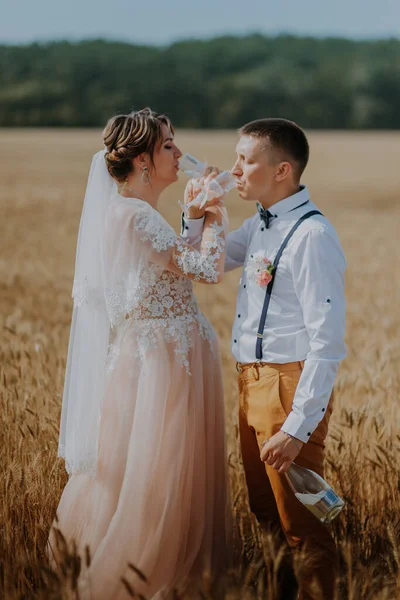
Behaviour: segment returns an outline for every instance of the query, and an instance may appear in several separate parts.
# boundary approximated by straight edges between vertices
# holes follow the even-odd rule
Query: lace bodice
[[[135,308],[126,314],[125,319],[117,328],[115,335],[115,342],[110,344],[107,362],[107,372],[109,373],[114,369],[119,356],[118,329],[130,329],[132,333],[132,339],[131,350],[133,355],[140,360],[145,360],[147,353],[157,349],[159,332],[167,344],[172,342],[177,360],[181,362],[190,374],[190,367],[188,357],[192,344],[191,331],[196,328],[199,335],[210,342],[210,350],[214,351],[212,342],[214,335],[213,330],[199,309],[193,290],[192,282],[181,275],[163,269],[157,265],[153,264],[149,268],[146,276],[146,280],[138,291],[138,296]]]
[[[172,319],[189,315],[196,316],[198,312],[198,306],[194,295],[191,281],[182,276],[166,270],[156,265],[151,265],[147,274],[146,280],[138,291],[138,295],[136,307],[128,315],[130,317],[138,319],[155,318],[165,318]]]

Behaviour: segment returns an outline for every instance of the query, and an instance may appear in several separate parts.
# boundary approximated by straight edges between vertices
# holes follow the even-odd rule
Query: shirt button
[[[237,340],[235,338],[234,343],[237,343]]]
[[[239,317],[237,318],[241,318],[241,314],[236,315]]]
[[[185,229],[188,230],[190,228],[187,226],[185,226]]]
[[[325,412],[325,408],[322,408],[322,412]]]
[[[262,233],[264,230],[264,228],[261,228]]]
[[[246,288],[246,284],[245,283],[243,287]]]
[[[310,432],[306,434],[308,435],[306,436],[309,436],[310,438],[311,434]]]

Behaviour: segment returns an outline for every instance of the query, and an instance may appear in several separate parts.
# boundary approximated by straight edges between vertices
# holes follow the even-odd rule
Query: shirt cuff
[[[202,235],[204,224],[205,218],[204,216],[200,218],[196,219],[188,219],[182,215],[182,229],[181,233],[182,237],[187,239],[191,241],[197,240]]]
[[[316,427],[316,425],[310,423],[310,419],[307,419],[302,416],[297,415],[293,410],[288,416],[280,430],[296,438],[305,443],[307,443],[309,440]]]

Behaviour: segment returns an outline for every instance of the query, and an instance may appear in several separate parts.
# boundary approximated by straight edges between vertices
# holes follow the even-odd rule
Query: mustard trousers
[[[279,431],[291,409],[296,388],[302,372],[304,362],[297,362],[279,365],[270,363],[236,365],[239,372],[239,425],[241,448],[251,510],[255,515],[263,530],[274,534],[279,543],[287,544],[292,550],[299,549],[305,558],[298,574],[299,595],[297,596],[297,584],[287,560],[283,566],[281,599],[295,598],[306,600],[332,600],[334,596],[335,579],[338,573],[338,559],[336,547],[329,528],[321,523],[297,500],[284,475],[260,460],[261,442]],[[296,463],[324,476],[324,443],[328,430],[328,424],[332,409],[332,396],[323,419],[296,459]]]

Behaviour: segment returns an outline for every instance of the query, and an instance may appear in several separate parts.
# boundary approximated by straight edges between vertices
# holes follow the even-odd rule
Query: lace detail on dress
[[[219,225],[215,222],[209,225],[209,229],[212,233],[210,240],[205,240],[204,244],[205,248],[209,251],[216,249],[218,253],[218,258],[220,255],[220,253],[224,251],[226,242],[225,237],[221,235],[224,231],[224,225]]]
[[[132,343],[132,355],[144,363],[148,354],[158,348],[158,336],[161,332],[163,341],[174,346],[174,351],[177,361],[185,367],[186,371],[190,375],[190,366],[189,355],[194,343],[192,332],[196,329],[201,337],[209,342],[211,352],[214,353],[215,349],[214,343],[215,333],[203,314],[199,312],[195,315],[188,314],[180,317],[150,318],[138,320],[131,318],[127,326],[133,328]],[[118,342],[110,344],[107,362],[107,376],[111,374],[116,366],[120,352]]]
[[[193,337],[190,333],[196,328],[201,337],[209,341],[211,352],[214,347],[213,341],[215,336],[214,331],[199,309],[194,295],[191,281],[182,276],[169,271],[165,271],[155,264],[150,264],[147,269],[135,293],[134,306],[125,316],[128,321],[127,326],[132,328],[132,355],[144,362],[147,354],[158,347],[158,339],[160,332],[164,341],[173,345],[177,361],[181,363],[190,375],[189,362],[189,354],[193,344]],[[118,344],[118,332],[116,332],[117,337],[114,343],[110,344],[106,364],[107,376],[116,368],[120,351]]]
[[[128,309],[127,296],[125,288],[122,284],[118,287],[112,288],[106,288],[105,292],[106,302],[108,312],[111,325],[113,327],[116,325],[121,316],[125,314]]]
[[[225,246],[225,239],[220,234],[224,231],[224,227],[214,223],[209,226],[210,238],[203,241],[203,247],[207,250],[207,254],[201,254],[185,244],[182,238],[178,238],[176,242],[176,263],[185,275],[194,275],[194,281],[203,280],[210,283],[217,283],[220,273],[218,269],[218,263]]]
[[[189,352],[192,346],[192,338],[191,333],[194,328],[198,328],[201,337],[210,341],[212,349],[211,341],[214,335],[213,330],[199,309],[194,295],[191,281],[180,275],[164,270],[151,285],[143,286],[140,291],[141,297],[135,309],[128,315],[134,325],[136,342],[134,352],[137,357],[144,361],[147,353],[157,347],[157,334],[161,331],[165,341],[174,345],[174,351],[179,362],[189,371]],[[157,274],[157,265],[152,265],[148,273]]]
[[[143,242],[150,241],[153,248],[158,252],[166,251],[174,245],[177,236],[173,228],[169,226],[167,222],[163,222],[163,227],[160,226],[159,220],[150,219],[148,212],[139,212],[135,219],[135,230],[143,232],[141,236]]]
[[[80,279],[74,279],[72,294],[72,298],[74,299],[74,303],[76,307],[80,307],[84,304],[90,305],[93,307],[99,306],[104,303],[104,299],[102,295],[99,291],[95,289],[90,287],[88,276],[87,275]]]
[[[133,317],[142,319],[151,318],[168,318],[183,317],[189,314],[194,317],[198,311],[197,303],[193,294],[193,290],[191,282],[180,275],[160,269],[156,265],[152,265],[148,270],[146,279],[139,288],[136,293],[136,307],[133,313]]]

